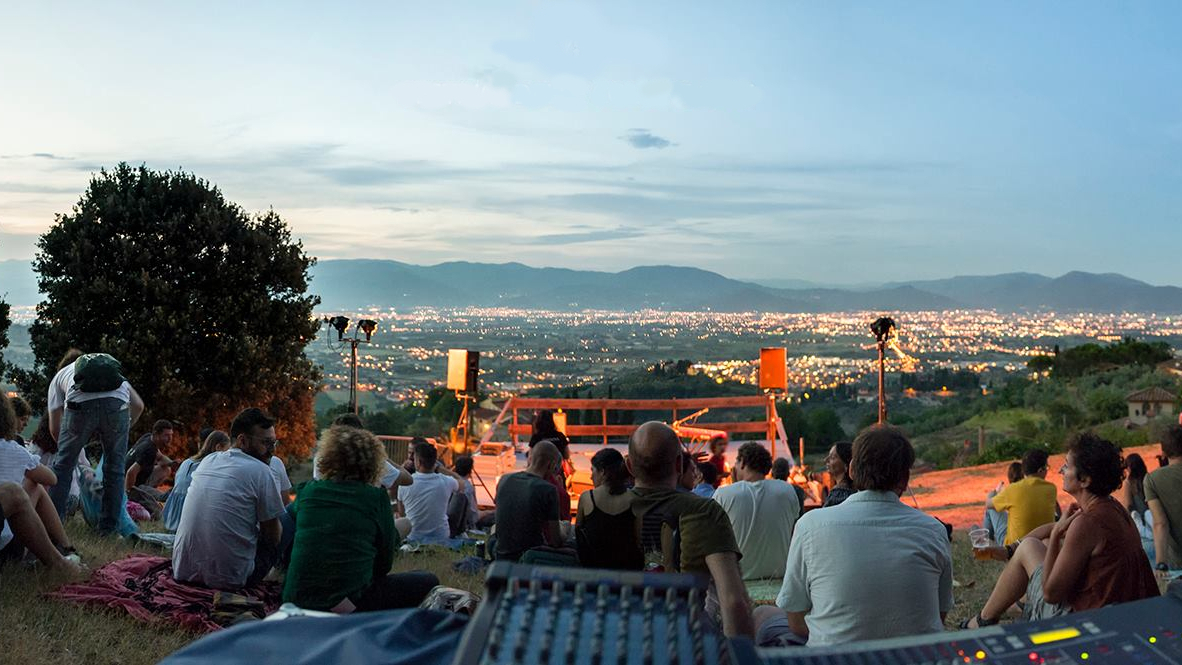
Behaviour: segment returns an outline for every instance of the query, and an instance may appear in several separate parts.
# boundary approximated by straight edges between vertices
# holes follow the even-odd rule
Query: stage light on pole
[[[330,326],[338,332],[338,341],[343,341],[345,331],[347,330],[350,320],[349,318],[342,316],[335,316],[326,320]]]
[[[365,335],[366,337],[366,341],[370,341],[373,333],[376,332],[377,324],[374,320],[364,319],[358,322],[358,326]]]
[[[885,348],[888,340],[896,325],[892,318],[883,316],[871,323],[870,328],[875,337],[878,355],[878,398],[879,402],[878,417],[878,425],[885,425],[887,421],[887,408],[885,392]]]

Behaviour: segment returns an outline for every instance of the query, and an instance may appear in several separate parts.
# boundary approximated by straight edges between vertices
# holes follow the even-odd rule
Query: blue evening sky
[[[0,259],[32,257],[36,236],[80,196],[92,171],[121,161],[194,171],[250,211],[274,206],[315,256],[391,258],[414,263],[465,260],[616,270],[643,264],[697,265],[733,277],[853,283],[1025,270],[1054,276],[1073,269],[1119,272],[1157,284],[1182,284],[1178,260],[1182,228],[1182,3],[1170,2],[786,2],[752,3],[674,2],[156,3],[21,3],[0,9]]]

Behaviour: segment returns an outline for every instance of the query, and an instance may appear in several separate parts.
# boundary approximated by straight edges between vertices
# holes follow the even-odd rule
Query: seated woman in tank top
[[[1036,620],[1159,595],[1156,579],[1142,548],[1140,537],[1128,512],[1111,494],[1121,486],[1123,470],[1120,451],[1115,445],[1090,433],[1083,433],[1071,439],[1065,462],[1060,470],[1063,490],[1075,500],[1055,523],[1039,527],[1008,548],[1012,554],[983,609],[977,616],[961,624],[963,629],[996,624],[1007,609],[1026,594],[1025,619]]]
[[[639,545],[636,524],[631,508],[634,496],[630,489],[631,478],[622,454],[614,449],[606,448],[596,453],[591,460],[594,489],[585,492],[580,496],[576,514],[576,537],[580,564],[585,567],[640,570],[644,563],[644,557]]]

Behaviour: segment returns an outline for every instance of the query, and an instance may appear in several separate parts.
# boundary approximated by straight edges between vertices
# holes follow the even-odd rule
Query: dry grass
[[[149,625],[138,621],[121,611],[48,599],[42,595],[67,582],[35,569],[10,566],[0,571],[0,663],[54,663],[58,665],[148,665],[156,662],[201,636],[166,624]],[[434,550],[402,555],[396,559],[393,572],[422,569],[436,573],[443,584],[480,593],[484,577],[459,574],[451,570],[451,563],[461,556],[452,552]],[[76,517],[67,524],[67,529],[88,566],[93,569],[137,551],[158,554],[159,550],[147,547],[134,547],[128,541],[98,538]],[[143,525],[145,531],[162,530],[159,524]]]

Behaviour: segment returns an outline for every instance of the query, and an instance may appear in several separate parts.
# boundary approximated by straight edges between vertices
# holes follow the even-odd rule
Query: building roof
[[[1126,396],[1126,402],[1136,402],[1173,403],[1175,400],[1175,396],[1165,389],[1158,387],[1154,387],[1133,392]]]

